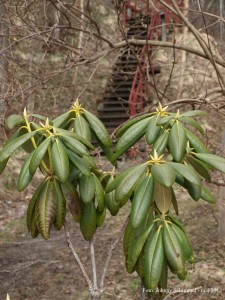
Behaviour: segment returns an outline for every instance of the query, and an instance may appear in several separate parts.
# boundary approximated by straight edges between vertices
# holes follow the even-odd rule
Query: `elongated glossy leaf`
[[[57,177],[60,182],[64,182],[67,181],[69,174],[69,160],[68,155],[65,148],[64,144],[58,139],[56,139],[53,143],[51,151],[52,157],[52,163],[54,171]]]
[[[16,127],[17,126],[22,125],[20,124],[24,123],[24,118],[20,115],[15,114],[10,116],[6,119],[5,125],[8,129],[12,129]]]
[[[103,123],[93,114],[92,113],[85,110],[84,115],[84,117],[90,125],[91,129],[95,132],[96,135],[103,145],[107,147],[111,147],[112,145],[112,141],[107,130],[106,129]]]
[[[106,208],[105,206],[102,212],[99,212],[98,208],[96,211],[96,223],[97,227],[101,227],[103,224],[105,220],[106,216]]]
[[[181,121],[190,125],[196,129],[202,134],[204,135],[205,132],[203,127],[202,127],[200,123],[195,120],[191,118],[186,116],[184,116],[180,117],[180,119]]]
[[[80,142],[87,147],[93,150],[95,150],[94,146],[91,143],[81,136],[74,132],[66,130],[61,128],[57,128],[56,131],[64,136],[67,136],[79,141]]]
[[[97,224],[97,219],[96,210],[93,201],[91,201],[91,202],[83,204],[81,212],[80,229],[85,240],[89,241],[93,236],[96,230]]]
[[[137,123],[142,120],[146,118],[148,118],[152,115],[150,114],[145,114],[143,115],[138,116],[134,117],[133,117],[127,121],[122,125],[123,126],[119,128],[116,133],[116,137],[120,137],[124,134],[127,129],[136,123]]]
[[[168,215],[168,216],[170,220],[171,221],[178,226],[183,230],[184,233],[185,231],[185,229],[180,219],[177,217],[173,215]]]
[[[91,142],[91,132],[89,126],[89,125],[85,119],[84,119],[82,115],[77,115],[74,122],[74,131],[79,135],[86,139],[87,141]]]
[[[172,187],[171,186],[172,197],[171,201],[174,209],[176,213],[177,217],[179,213],[178,205],[175,192],[174,191]]]
[[[104,210],[105,206],[104,196],[104,192],[103,188],[101,184],[96,176],[96,175],[93,174],[93,176],[95,184],[95,190],[96,196],[98,207],[98,211],[101,212]]]
[[[114,190],[110,192],[105,194],[105,202],[106,206],[111,214],[113,216],[117,215],[117,214],[119,211],[120,207],[120,203],[116,201],[115,196],[115,190]],[[108,184],[109,184],[113,181],[113,177],[112,175],[109,179]]]
[[[69,119],[71,115],[71,113],[69,112],[67,112],[59,116],[52,120],[54,128],[55,127],[62,127]]]
[[[87,162],[74,153],[68,149],[66,149],[69,159],[73,165],[79,169],[85,176],[89,176],[91,175],[90,168]]]
[[[81,198],[84,203],[88,203],[92,201],[94,197],[95,193],[95,183],[94,176],[92,173],[91,176],[88,176],[82,175],[79,183],[79,190]]]
[[[114,176],[116,176],[113,180],[109,181],[106,187],[106,193],[108,193],[116,189],[117,187],[120,183],[127,175],[127,174],[131,173],[136,170],[137,166],[133,166],[128,169],[124,170],[124,171],[117,175]]]
[[[55,209],[54,194],[54,190],[53,183],[49,180],[47,181],[46,181],[41,190],[39,195],[39,199],[36,205],[35,210],[36,223],[39,231],[42,235],[45,240],[49,239],[50,235],[50,228],[52,223],[53,223],[55,216]]]
[[[224,173],[225,173],[225,158],[212,154],[204,153],[194,153],[194,156],[201,161],[205,163],[211,167],[215,169]]]
[[[73,217],[75,221],[75,222],[79,222],[81,217],[81,212],[82,202],[76,189],[73,184],[69,182],[66,182],[61,184],[62,189],[66,202]]]
[[[218,201],[217,200],[211,192],[204,186],[202,186],[201,189],[201,199],[202,199],[207,202],[213,204],[214,204]]]
[[[194,157],[189,157],[191,156],[187,157],[188,162],[189,162],[198,173],[208,181],[211,181],[211,177],[210,170],[205,163],[202,162]]]
[[[165,116],[159,119],[157,123],[157,125],[166,125],[164,124],[168,123],[174,118],[175,114],[167,116]]]
[[[146,163],[139,165],[126,175],[116,188],[116,192],[115,196],[117,201],[122,202],[129,199],[133,192],[135,187],[138,180],[145,171],[147,167]]]
[[[164,249],[162,239],[162,232],[161,230],[157,230],[152,239],[148,244],[146,251],[146,253],[144,263],[144,282],[145,288],[150,289],[155,289],[157,286],[160,279],[162,267],[163,266],[164,254]]]
[[[61,186],[57,180],[56,179],[53,181],[55,193],[55,199],[54,197],[55,203],[55,209],[56,213],[55,214],[54,225],[57,230],[59,230],[62,228],[64,219],[66,215],[66,200]]]
[[[35,118],[45,121],[47,120],[47,117],[44,116],[39,114],[31,114],[31,116],[33,116]],[[51,122],[51,121],[50,120],[50,122]]]
[[[187,137],[184,129],[182,124],[178,121],[176,121],[171,130],[169,134],[169,139],[168,143],[170,150],[171,153],[175,161],[180,162],[183,158],[185,154],[187,145]]]
[[[189,194],[192,198],[194,201],[198,201],[200,199],[201,193],[201,186],[194,184],[185,178],[184,181],[184,188],[186,188]]]
[[[159,164],[153,165],[151,167],[151,171],[152,175],[157,182],[164,186],[168,187],[172,186],[175,181],[176,175],[173,168],[168,164],[166,163],[161,163],[163,164]]]
[[[32,220],[34,216],[36,202],[38,201],[39,194],[42,188],[45,183],[45,180],[43,180],[38,187],[34,193],[29,203],[26,216],[26,220],[27,228],[30,233],[31,229],[31,226]]]
[[[9,158],[6,158],[6,159],[0,162],[0,176],[2,174],[8,162]]]
[[[188,117],[197,116],[207,116],[208,114],[207,112],[200,110],[192,110],[194,111],[189,111],[182,114],[182,116]]]
[[[148,228],[142,228],[141,232],[138,236],[137,239],[134,239],[132,244],[132,248],[130,260],[130,266],[129,266],[131,270],[134,269],[135,265],[140,254],[149,235],[149,234],[153,228],[153,223],[152,225],[147,227]]]
[[[29,184],[32,178],[33,178],[33,174],[30,173],[29,168],[30,162],[32,158],[33,154],[32,152],[26,159],[21,169],[18,179],[17,188],[19,192],[23,191]]]
[[[148,144],[150,145],[155,142],[159,134],[161,126],[157,126],[158,121],[160,120],[160,116],[159,115],[155,115],[149,119],[148,125],[146,129],[146,132],[145,137]]]
[[[169,164],[177,173],[181,175],[188,180],[194,184],[201,186],[201,181],[199,176],[198,175],[193,169],[186,165],[180,164],[181,163],[168,162],[168,166]]]
[[[117,156],[119,156],[124,153],[132,146],[138,142],[144,135],[146,130],[146,128],[149,122],[149,118],[146,118],[134,124],[130,127],[128,129],[120,138],[117,143],[115,149],[116,153],[118,153]]]
[[[4,161],[6,159],[12,155],[17,149],[32,137],[37,133],[35,132],[30,132],[11,140],[10,142],[6,144],[0,152],[0,162]]]
[[[41,163],[51,143],[51,137],[49,137],[40,144],[35,150],[32,156],[32,158],[30,162],[29,168],[30,174],[34,174]]]
[[[193,147],[196,152],[201,153],[209,153],[209,151],[205,146],[203,142],[193,133],[186,128],[185,129],[186,133],[188,141],[189,141],[191,147]]]
[[[164,213],[168,212],[171,206],[172,196],[172,190],[170,186],[169,188],[156,183],[155,186],[154,196],[154,200],[157,206],[161,213],[162,213],[166,214]]]
[[[149,212],[150,206],[152,202],[154,193],[154,180],[152,176],[148,175],[141,182],[138,186],[136,192],[135,190],[134,196],[132,201],[131,212],[131,217],[130,215],[131,223],[133,228],[137,228],[144,221],[146,217]]]
[[[155,151],[156,151],[158,155],[159,156],[163,154],[164,154],[166,148],[168,143],[169,137],[169,131],[165,130],[157,139],[153,145],[152,150],[152,152],[153,156]]]
[[[61,141],[62,140],[66,147],[80,156],[87,155],[89,155],[89,153],[87,149],[82,143],[77,140],[72,138],[65,135],[64,136],[60,136]]]

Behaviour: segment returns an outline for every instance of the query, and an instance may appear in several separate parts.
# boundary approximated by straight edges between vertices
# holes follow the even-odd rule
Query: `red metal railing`
[[[134,19],[140,16],[149,16],[149,23],[147,27],[147,31],[146,40],[161,40],[162,32],[162,26],[167,29],[173,24],[182,24],[180,18],[164,6],[160,4],[157,0],[153,0],[151,5],[149,1],[143,0],[129,0],[123,3],[123,22],[125,26],[128,20],[132,18]],[[130,116],[133,116],[137,114],[137,112],[142,112],[144,108],[144,101],[145,97],[149,96],[150,92],[150,86],[149,81],[150,74],[149,69],[154,77],[154,54],[153,47],[148,45],[144,45],[141,50],[138,59],[138,65],[134,76],[130,93],[129,98],[129,102]],[[130,157],[136,157],[137,153],[136,148],[134,147],[130,149]],[[177,1],[177,3],[182,9],[183,5],[183,1]],[[164,0],[169,4],[171,4],[171,0]]]
[[[147,27],[147,34],[146,39],[151,40],[160,40],[162,35],[162,23],[167,28],[174,24],[181,24],[181,21],[179,17],[159,3],[157,0],[152,1],[153,5],[149,4],[148,5],[149,1],[143,0],[129,0],[124,2],[123,11],[123,21],[125,26],[128,20],[140,16],[149,16],[149,23]],[[148,45],[144,45],[142,49],[138,58],[138,65],[134,77],[129,98],[130,117],[134,115],[138,112],[143,111],[144,105],[144,101],[145,97],[149,95],[150,91],[149,79],[149,68],[154,76],[154,55],[152,47]],[[178,4],[181,8],[183,5],[183,1],[178,1]],[[164,0],[169,4],[171,4],[171,0]],[[149,59],[149,53],[151,53],[151,57]]]

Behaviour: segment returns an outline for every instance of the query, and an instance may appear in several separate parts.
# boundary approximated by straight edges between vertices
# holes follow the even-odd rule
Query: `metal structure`
[[[112,76],[107,85],[101,106],[98,111],[100,118],[109,130],[113,130],[130,117],[142,111],[150,94],[150,77],[161,71],[154,65],[154,48],[146,44],[145,46],[126,47],[118,58],[114,66]],[[163,6],[156,0],[151,1],[145,0],[130,0],[126,1],[121,1],[121,8],[122,12],[121,16],[123,24],[126,29],[126,35],[127,39],[132,38],[146,40],[165,40],[168,32],[173,30],[175,24],[181,24],[180,19],[168,9]],[[171,0],[166,0],[167,4],[171,4]],[[182,7],[182,1],[176,1]]]

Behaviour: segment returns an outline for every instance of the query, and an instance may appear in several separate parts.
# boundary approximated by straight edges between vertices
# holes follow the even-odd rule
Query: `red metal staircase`
[[[153,76],[160,71],[154,64],[154,53],[153,48],[146,43],[144,46],[126,47],[119,56],[113,68],[112,76],[108,82],[102,102],[98,109],[98,115],[109,131],[112,131],[132,116],[143,110],[146,104],[145,100],[150,93],[150,76]],[[131,0],[127,1],[122,1],[122,20],[127,29],[127,39],[131,38],[149,40],[158,40],[165,39],[164,34],[173,28],[173,24],[181,23],[179,18],[155,0],[151,1],[153,5],[148,4],[150,1],[142,0]],[[178,1],[180,7],[183,1]],[[170,4],[170,0],[165,1]]]

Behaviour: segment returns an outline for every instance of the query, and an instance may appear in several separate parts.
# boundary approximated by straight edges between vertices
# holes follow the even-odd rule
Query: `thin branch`
[[[93,237],[89,242],[90,251],[91,259],[92,267],[93,277],[93,281],[94,289],[96,290],[98,289],[97,282],[97,273],[96,264],[95,253],[94,244]]]
[[[111,245],[109,250],[106,262],[103,270],[102,275],[100,282],[100,290],[102,291],[104,288],[104,282],[109,265],[110,261],[111,261],[113,252],[117,246],[121,239],[123,235],[125,229],[129,221],[130,217],[131,216],[128,216],[125,222],[122,227],[118,236],[115,240]]]
[[[66,236],[67,242],[70,249],[83,275],[86,280],[87,283],[89,287],[89,290],[92,291],[93,289],[93,285],[80,259],[71,241],[70,235],[67,222],[68,221],[64,220],[64,225]]]

